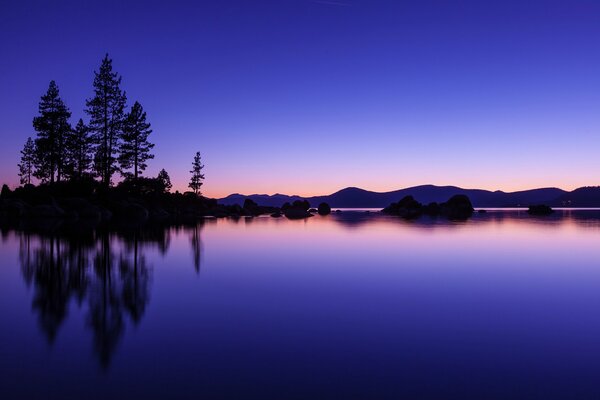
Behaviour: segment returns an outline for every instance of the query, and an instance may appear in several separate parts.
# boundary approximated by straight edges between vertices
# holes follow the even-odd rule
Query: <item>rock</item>
[[[441,204],[433,203],[423,206],[411,196],[406,196],[397,203],[392,203],[381,211],[384,213],[399,216],[406,219],[412,219],[417,218],[424,214],[431,216],[443,215],[450,219],[466,219],[470,217],[474,211],[471,203],[468,197],[464,195],[455,195],[446,202]]]
[[[129,219],[139,221],[143,221],[148,219],[149,215],[148,210],[144,207],[138,204],[134,203],[129,203],[124,207],[123,212],[123,216]]]
[[[481,209],[477,211],[479,214],[487,213],[487,211],[483,209]]]
[[[102,213],[99,207],[98,207],[91,205],[86,206],[86,207],[79,209],[78,213],[80,218],[85,219],[102,219]],[[108,213],[108,210],[104,210],[107,211]]]
[[[26,215],[28,206],[24,202],[17,200],[4,200],[0,206],[0,213],[3,217],[10,218],[20,218]]]
[[[308,211],[308,212],[313,213],[313,214],[318,212],[318,210],[314,208],[310,208]]]
[[[38,205],[31,208],[28,213],[28,216],[35,218],[60,218],[65,216],[65,212],[59,207],[55,205],[47,204],[41,204],[43,205]]]
[[[246,198],[244,201],[243,208],[246,209],[254,208],[258,207],[258,204],[251,199],[250,198]]]
[[[403,198],[398,202],[390,204],[390,205],[382,210],[382,212],[388,214],[392,215],[396,215],[406,219],[411,219],[416,218],[422,215],[423,211],[423,206],[410,195]]]
[[[318,207],[318,211],[319,215],[323,215],[321,216],[327,215],[331,213],[331,208],[328,203],[322,202],[324,203],[320,203]]]
[[[465,195],[455,195],[446,202],[441,204],[441,213],[450,219],[455,219],[459,220],[466,219],[472,216],[474,210],[471,203],[469,198]]]
[[[113,214],[111,211],[103,207],[97,207],[97,209],[100,215],[100,219],[103,221],[108,221],[112,218]]]
[[[8,186],[9,185],[3,184],[0,193],[0,199],[5,199],[9,198],[12,192]]]
[[[169,217],[170,215],[167,211],[159,207],[154,207],[150,212],[150,217],[155,220],[163,220]]]
[[[314,216],[306,210],[305,209],[297,208],[290,208],[284,211],[284,215],[289,219],[302,219]]]
[[[440,215],[441,209],[440,205],[436,202],[432,202],[427,205],[423,208],[423,213],[430,216],[436,216]]]
[[[546,216],[552,214],[554,211],[551,207],[547,205],[540,204],[538,205],[534,205],[530,206],[528,210],[528,214],[532,215],[541,216]]]
[[[280,218],[282,216],[281,212],[275,212],[271,214],[271,217],[278,218]]]
[[[293,202],[291,208],[295,208],[305,210],[309,210],[310,206],[310,203],[306,200],[297,200]]]

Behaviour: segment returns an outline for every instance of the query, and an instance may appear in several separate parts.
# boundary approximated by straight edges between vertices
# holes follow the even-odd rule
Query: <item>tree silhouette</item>
[[[21,152],[21,160],[19,164],[18,163],[20,182],[22,184],[31,184],[31,180],[33,173],[36,159],[36,155],[35,146],[33,141],[30,136],[26,142]]]
[[[169,174],[168,173],[165,169],[161,169],[161,170],[158,174],[157,178],[162,184],[166,192],[170,192],[172,185]]]
[[[188,187],[192,189],[196,195],[201,195],[200,189],[203,183],[204,178],[204,174],[202,174],[202,170],[204,167],[201,162],[201,157],[200,152],[196,152],[192,166],[192,170],[190,172],[192,176]]]
[[[116,156],[119,146],[119,141],[123,130],[126,95],[120,88],[121,78],[112,68],[112,61],[106,53],[98,72],[94,72],[94,97],[86,101],[86,112],[90,117],[90,128],[95,145],[94,168],[105,186],[110,186],[112,176],[116,169]]]
[[[33,125],[39,136],[35,141],[37,157],[35,175],[44,182],[51,182],[60,181],[64,174],[64,169],[66,157],[65,144],[66,137],[71,129],[68,120],[71,114],[60,97],[58,87],[54,81],[51,81],[46,94],[42,96],[39,105],[39,115],[33,119]]]
[[[66,146],[68,155],[69,172],[72,179],[81,179],[86,174],[90,167],[92,159],[91,157],[92,149],[91,145],[92,145],[88,127],[85,124],[80,118],[75,128],[75,129],[71,131],[67,138]]]
[[[149,151],[155,146],[148,141],[148,137],[152,131],[150,128],[150,124],[146,122],[146,113],[140,103],[136,101],[127,115],[124,121],[122,136],[121,151],[118,159],[120,166],[122,175],[126,177],[132,177],[136,182],[138,177],[147,167],[146,161],[155,157]],[[126,171],[133,167],[133,174]]]

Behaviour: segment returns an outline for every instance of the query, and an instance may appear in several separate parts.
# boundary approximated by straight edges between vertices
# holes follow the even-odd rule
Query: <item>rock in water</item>
[[[474,210],[469,198],[465,195],[455,195],[446,202],[441,205],[441,213],[450,219],[466,219],[472,216]]]
[[[423,211],[422,204],[417,201],[410,195],[403,198],[398,202],[390,204],[390,205],[382,210],[383,213],[400,216],[400,217],[408,219],[412,219],[417,218],[422,215]]]
[[[321,215],[327,215],[331,213],[331,208],[328,203],[322,202],[324,203],[320,203],[318,207],[318,214]]]
[[[302,219],[314,216],[306,210],[301,208],[289,208],[284,211],[284,215],[289,219]]]

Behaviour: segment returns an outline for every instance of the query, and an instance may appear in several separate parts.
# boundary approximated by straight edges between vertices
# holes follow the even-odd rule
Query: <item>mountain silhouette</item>
[[[540,188],[515,192],[493,191],[478,189],[466,189],[454,186],[423,185],[387,192],[374,192],[355,187],[349,187],[336,192],[329,195],[306,197],[312,206],[325,202],[333,207],[346,208],[383,208],[407,195],[411,195],[418,201],[424,204],[432,202],[444,202],[454,195],[463,194],[468,196],[475,207],[523,207],[533,204],[546,204],[557,207],[600,207],[600,187],[585,187],[576,189],[570,192],[557,188]],[[261,205],[280,207],[286,202],[291,202],[305,198],[300,196],[279,194],[272,195],[262,194],[243,195],[239,194],[232,194],[219,200],[219,203],[227,205],[237,204],[242,205],[245,199],[249,198]]]

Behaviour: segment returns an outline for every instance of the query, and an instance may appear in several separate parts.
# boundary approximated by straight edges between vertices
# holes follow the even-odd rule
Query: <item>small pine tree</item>
[[[196,195],[201,195],[200,189],[203,183],[204,178],[204,174],[202,174],[202,170],[204,167],[201,162],[201,157],[200,152],[196,152],[194,159],[193,164],[192,170],[190,172],[192,176],[188,187],[192,189]]]
[[[21,151],[21,160],[18,165],[19,171],[20,183],[24,185],[27,184],[31,184],[31,180],[33,175],[36,159],[36,151],[34,143],[31,137],[29,137],[24,145],[23,149]]]
[[[35,143],[37,157],[36,161],[35,176],[43,181],[52,183],[61,180],[65,173],[66,155],[65,143],[66,137],[71,129],[68,120],[72,115],[60,97],[58,87],[54,81],[51,81],[46,94],[42,96],[39,105],[39,115],[33,119],[33,125],[38,134]]]
[[[120,154],[118,159],[121,173],[124,177],[131,177],[136,181],[139,175],[145,170],[147,166],[146,161],[155,157],[149,151],[155,146],[148,141],[148,137],[152,131],[150,128],[150,124],[146,122],[146,113],[140,103],[136,101],[125,118],[121,140]],[[133,173],[126,170],[133,168]]]
[[[158,174],[157,179],[160,181],[164,188],[165,192],[170,192],[172,185],[169,174],[168,173],[165,169],[161,169],[161,170]]]
[[[69,173],[72,179],[79,180],[87,173],[91,165],[92,159],[92,145],[88,127],[85,124],[80,118],[74,130],[72,130],[68,136],[66,145],[68,156]]]
[[[105,186],[110,186],[112,176],[116,170],[116,157],[123,128],[125,113],[126,95],[120,88],[121,78],[112,68],[112,61],[106,53],[98,72],[94,72],[94,97],[86,101],[86,112],[90,117],[89,126],[95,146],[94,169]]]

